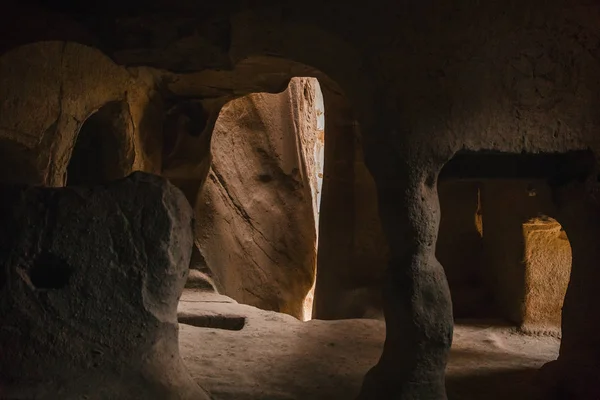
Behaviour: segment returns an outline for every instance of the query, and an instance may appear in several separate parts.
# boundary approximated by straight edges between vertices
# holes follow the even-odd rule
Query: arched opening
[[[211,141],[211,166],[198,203],[198,230],[206,233],[198,238],[194,268],[212,277],[217,291],[238,301],[267,310],[287,313],[303,320],[311,319],[317,255],[319,209],[324,163],[324,110],[323,97],[317,78],[293,78],[285,91],[277,94],[260,93],[248,95],[232,101],[223,107],[215,124]]]
[[[345,99],[314,78],[294,78],[284,92],[278,94],[256,93],[229,102],[221,111],[214,128],[210,146],[210,171],[196,202],[196,247],[193,252],[190,275],[179,305],[181,355],[194,376],[199,378],[212,393],[221,391],[249,398],[288,396],[295,398],[354,398],[359,392],[362,378],[380,356],[385,334],[385,322],[364,315],[369,306],[376,308],[379,291],[377,274],[365,268],[371,248],[361,242],[368,237],[374,242],[383,235],[375,230],[377,210],[374,183],[365,167],[356,133],[358,126]],[[219,373],[208,376],[197,360],[211,360]],[[233,352],[238,347],[245,352],[235,352],[226,363],[237,367],[226,367],[218,356],[222,351]],[[223,383],[238,379],[239,374],[246,375],[239,387],[223,389]],[[356,256],[360,268],[336,260],[351,260]],[[321,306],[321,315],[314,313],[313,300]],[[337,269],[321,268],[321,260]],[[266,373],[274,368],[283,371],[276,374]],[[356,233],[356,226],[368,228]],[[210,346],[197,346],[209,340]]]
[[[561,312],[571,272],[572,256],[568,236],[558,220],[560,215],[554,194],[554,187],[568,181],[579,179],[588,173],[589,153],[573,152],[558,154],[509,154],[482,152],[478,153],[460,153],[445,165],[440,174],[438,183],[441,217],[436,256],[444,267],[450,288],[455,319],[455,335],[448,368],[448,393],[461,398],[477,398],[485,393],[494,393],[493,400],[525,392],[528,397],[536,390],[532,382],[533,374],[545,363],[557,358],[561,335]]]
[[[77,136],[67,168],[65,182],[66,186],[103,184],[127,176],[131,171],[134,156],[129,134],[130,121],[126,103],[120,102],[110,102],[91,115],[83,124]]]

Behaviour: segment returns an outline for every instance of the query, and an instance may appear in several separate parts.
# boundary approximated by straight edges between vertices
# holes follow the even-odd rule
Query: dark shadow
[[[480,374],[472,374],[465,376],[454,376],[446,378],[446,387],[449,400],[534,400],[539,399],[538,390],[535,382],[537,373],[537,369],[532,368],[524,369],[503,371],[499,371],[491,373],[487,371]]]
[[[569,182],[586,180],[596,160],[590,151],[583,150],[560,153],[506,153],[487,151],[472,152],[468,151],[458,152],[439,173],[438,189],[441,211],[439,234],[436,246],[436,256],[444,267],[452,295],[454,316],[460,318],[501,317],[519,326],[524,322],[521,308],[527,293],[524,263],[525,256],[524,227],[527,221],[556,219],[557,207],[552,188]]]
[[[104,106],[85,121],[78,135],[67,170],[67,185],[85,185],[104,184],[110,181],[122,178],[129,174],[133,160],[134,155],[130,148],[128,137],[128,124],[127,117],[128,113],[121,102],[111,102]]]
[[[239,331],[243,329],[246,322],[246,318],[242,316],[212,315],[190,315],[183,313],[178,313],[178,323],[184,324],[202,328],[209,328]]]
[[[446,164],[440,173],[439,180],[454,179],[548,179],[554,182],[564,182],[583,179],[588,175],[595,162],[595,158],[592,152],[587,150],[563,152],[561,153],[519,153],[521,154],[482,151],[478,152],[459,152]]]
[[[44,180],[43,173],[37,165],[40,155],[23,145],[15,141],[4,138],[0,138],[0,182],[10,184],[28,184],[37,185],[42,184]]]
[[[558,355],[558,343],[540,342],[543,336],[525,336],[523,332],[560,333],[561,303],[557,301],[560,287],[568,283],[564,253],[554,240],[568,240],[564,231],[558,231],[559,207],[554,192],[556,187],[572,182],[582,182],[589,178],[595,162],[592,151],[573,151],[562,153],[527,153],[515,154],[481,151],[477,152],[460,152],[444,166],[439,176],[438,189],[441,211],[441,220],[436,255],[445,269],[451,291],[455,317],[481,318],[482,314],[472,307],[490,304],[488,317],[499,317],[514,327],[489,325],[503,330],[520,343],[511,348],[493,335],[476,343],[469,334],[461,342],[456,337],[451,351],[446,377],[447,392],[449,400],[549,400],[538,378],[538,370]],[[553,262],[543,262],[549,256]]]
[[[37,256],[29,272],[31,282],[37,289],[60,289],[66,287],[74,270],[63,260],[54,254],[47,252],[43,252]]]

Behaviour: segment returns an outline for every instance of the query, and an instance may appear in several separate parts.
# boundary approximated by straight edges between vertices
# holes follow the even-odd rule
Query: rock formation
[[[1,199],[0,260],[0,312],[3,322],[0,331],[0,396],[4,399],[36,398],[41,399],[208,399],[201,388],[192,381],[179,356],[178,339],[177,304],[185,282],[193,239],[191,228],[192,209],[179,191],[163,179],[142,173],[135,174],[106,186],[78,187],[63,189],[49,189],[13,186],[3,186]]]
[[[590,173],[593,156],[584,150],[559,154],[532,154],[510,155],[474,153],[456,155],[442,170],[439,186],[442,220],[437,245],[437,256],[444,266],[451,290],[455,315],[460,318],[501,317],[527,332],[560,335],[561,310],[571,270],[571,251],[568,236],[558,221],[558,205],[552,193],[556,182],[571,180]]]
[[[292,77],[317,77],[324,91],[326,115],[325,172],[318,261],[322,273],[315,292],[315,313],[326,318],[348,314],[334,305],[338,296],[360,288],[383,286],[383,309],[386,322],[386,341],[380,361],[365,377],[360,399],[445,399],[444,373],[453,332],[451,295],[443,266],[435,257],[440,217],[438,178],[444,166],[460,152],[518,155],[558,154],[586,150],[591,163],[583,172],[546,183],[556,205],[556,218],[572,243],[572,270],[562,312],[562,341],[559,359],[540,373],[548,376],[548,399],[561,396],[576,400],[591,400],[599,397],[600,345],[594,334],[600,329],[598,277],[598,156],[600,152],[600,53],[600,3],[588,0],[523,0],[453,2],[434,0],[429,2],[379,0],[365,4],[336,1],[241,1],[219,2],[107,0],[102,2],[37,2],[33,12],[25,6],[7,7],[0,17],[0,111],[1,181],[61,187],[76,140],[85,120],[108,103],[121,102],[126,141],[136,154],[127,169],[161,173],[179,187],[194,205],[209,172],[211,135],[221,107],[230,101],[252,93],[284,91]],[[354,171],[356,130],[360,132],[365,164],[375,184],[357,185]],[[364,215],[373,229],[357,230],[355,186],[361,194],[374,185],[378,194],[369,193],[362,204],[372,204]],[[186,125],[187,118],[193,120],[176,141],[166,127]],[[352,267],[355,249],[370,249],[360,263],[361,270]],[[310,273],[297,272],[302,290],[309,286]],[[95,286],[99,295],[109,296],[110,287]],[[370,231],[382,239],[364,243]],[[372,249],[390,250],[383,258]],[[164,142],[177,144],[164,152]],[[353,278],[364,276],[365,285]],[[93,327],[101,333],[102,323]]]
[[[196,204],[196,227],[198,247],[223,293],[241,302],[269,310],[284,312],[302,318],[303,302],[314,280],[316,263],[316,230],[313,189],[316,184],[314,157],[312,153],[317,134],[314,101],[316,88],[311,80],[298,80],[291,83],[289,88],[280,95],[257,94],[234,100],[223,108],[215,127],[211,144],[212,162],[210,173]]]
[[[160,172],[161,132],[155,128],[161,126],[160,102],[156,100],[153,78],[142,71],[130,71],[116,65],[105,55],[96,49],[75,43],[55,42],[41,42],[16,48],[0,57],[0,97],[4,99],[0,113],[0,142],[5,143],[2,148],[4,171],[1,176],[2,182],[27,183],[51,186],[62,186],[67,182],[67,170],[71,161],[79,162],[79,174],[84,176],[86,168],[94,173],[99,181],[103,172],[107,179],[125,178],[132,170]],[[87,147],[85,143],[77,145],[79,134],[84,141],[93,141]],[[86,167],[84,162],[91,163],[95,161],[102,164]],[[84,150],[80,156],[71,157],[76,150]],[[85,153],[86,148],[95,149],[91,153]],[[104,146],[112,150],[100,150]]]

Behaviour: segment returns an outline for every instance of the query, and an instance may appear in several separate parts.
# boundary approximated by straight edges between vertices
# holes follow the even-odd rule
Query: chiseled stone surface
[[[162,178],[142,173],[134,174],[105,186],[56,189],[4,186],[0,202],[0,313],[2,320],[0,331],[0,397],[4,399],[208,399],[203,390],[192,381],[179,356],[178,339],[177,304],[186,279],[192,243],[192,209],[179,190]]]
[[[359,124],[364,140],[366,165],[376,181],[379,211],[390,253],[384,300],[387,339],[381,360],[366,380],[361,399],[445,400],[444,371],[452,336],[453,323],[449,290],[442,267],[435,258],[435,245],[439,223],[439,204],[436,186],[437,174],[458,150],[489,151],[518,154],[590,149],[597,157],[600,147],[600,69],[598,49],[600,3],[588,0],[514,0],[483,2],[469,0],[462,2],[373,1],[367,4],[336,1],[193,2],[157,0],[147,4],[131,0],[108,0],[102,3],[82,3],[72,12],[56,9],[80,24],[49,24],[48,33],[37,24],[28,24],[7,11],[1,28],[7,32],[27,32],[30,41],[44,40],[57,35],[63,40],[81,40],[81,33],[67,30],[71,25],[84,26],[100,47],[121,65],[154,67],[164,71],[161,89],[172,99],[183,97],[204,102],[215,120],[218,105],[251,92],[281,92],[291,76],[313,76],[347,98],[356,114],[347,124]],[[14,82],[32,89],[2,97],[2,135],[19,149],[34,149],[38,137],[55,138],[44,134],[58,119],[59,134],[73,136],[77,124],[68,116],[85,116],[123,91],[123,87],[101,74],[85,74],[86,68],[76,68],[85,56],[66,58],[73,81],[63,87],[73,96],[64,105],[78,104],[90,94],[90,88],[100,86],[103,101],[81,113],[69,113],[56,120],[60,92],[57,48],[17,47],[7,36],[1,49],[13,48],[10,61],[1,56],[0,94]],[[595,234],[599,227],[595,214],[599,208],[593,196],[582,195],[586,206],[577,208],[578,200],[561,212],[578,216],[568,221],[558,218],[572,242],[573,259],[572,273],[563,308],[563,340],[558,364],[574,378],[598,367],[600,347],[593,333],[598,322],[598,302]],[[197,147],[189,145],[172,157],[186,174],[202,164]],[[62,174],[49,174],[43,162],[44,174],[25,173],[33,182],[55,182]],[[40,71],[29,62],[31,53],[55,67]],[[58,143],[54,154],[67,154],[73,140]],[[592,194],[599,186],[594,172],[586,190]],[[199,172],[190,186],[196,194],[203,178]],[[589,399],[575,390],[572,399]],[[575,380],[564,382],[565,387],[580,385]],[[348,253],[347,240],[337,251]]]

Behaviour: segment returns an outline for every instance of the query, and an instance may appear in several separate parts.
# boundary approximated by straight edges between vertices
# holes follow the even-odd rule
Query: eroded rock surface
[[[293,76],[317,76],[336,86],[356,110],[357,120],[342,118],[348,126],[358,122],[364,134],[366,162],[376,181],[380,213],[391,252],[384,304],[388,338],[383,356],[363,394],[362,399],[445,399],[443,372],[452,332],[450,295],[441,265],[435,261],[435,246],[440,214],[435,180],[442,167],[458,150],[489,151],[517,154],[589,149],[599,155],[600,68],[598,50],[600,8],[597,1],[583,0],[476,2],[458,5],[454,2],[373,2],[366,5],[335,1],[310,3],[285,0],[270,4],[263,2],[220,2],[158,1],[146,4],[125,0],[101,2],[79,2],[76,9],[58,3],[47,8],[66,14],[63,18],[46,18],[51,24],[32,22],[30,10],[22,11],[20,17],[6,9],[2,48],[58,36],[63,40],[81,40],[77,27],[85,28],[103,50],[122,65],[150,66],[173,72],[163,87],[183,97],[226,100],[253,92],[280,92],[282,83]],[[107,101],[117,100],[125,88],[98,71],[109,71],[98,62],[91,69],[84,54],[65,58],[73,68],[60,75],[60,47],[31,49],[23,46],[3,55],[0,78],[2,129],[10,144],[2,155],[29,152],[36,156],[38,138],[57,122],[60,128],[48,132],[74,135],[74,118],[80,121]],[[596,203],[582,208],[580,199],[572,204],[575,220],[563,222],[573,246],[573,271],[563,310],[563,346],[559,364],[574,377],[583,376],[586,368],[596,369],[600,358],[596,336],[598,292],[597,243]],[[187,145],[172,159],[183,160],[185,168],[172,167],[169,176],[198,170],[192,185],[186,176],[180,178],[195,196],[205,176],[197,147]],[[48,157],[44,157],[41,168],[13,159],[11,165],[23,166],[27,181],[56,184],[63,176],[46,170]],[[105,85],[110,95],[86,105],[84,112],[70,112],[65,105],[81,104]],[[349,234],[332,248],[347,255],[353,238]],[[67,156],[71,141],[63,141],[52,154]],[[56,119],[60,94],[73,101],[61,104],[64,118]],[[342,223],[347,213],[336,215],[336,222]],[[61,75],[69,84],[60,89]],[[588,381],[595,385],[596,371]],[[570,398],[590,398],[573,394]]]
[[[191,227],[192,210],[180,191],[163,179],[143,173],[136,173],[127,178],[102,187],[76,187],[65,189],[50,189],[19,187],[3,187],[0,206],[0,311],[3,326],[0,330],[0,397],[4,399],[207,399],[203,390],[192,381],[180,359],[178,345],[177,303],[185,282],[193,240]]]
[[[104,170],[111,179],[126,177],[132,170],[143,170],[155,173],[160,171],[162,111],[160,101],[156,100],[153,77],[143,69],[128,69],[117,65],[98,49],[71,42],[50,41],[29,44],[14,49],[0,56],[0,96],[3,100],[0,104],[0,151],[2,169],[0,181],[6,183],[23,183],[50,186],[63,186],[66,182],[66,172],[79,138],[84,138],[92,131],[97,131],[92,145],[97,150],[83,155],[78,169],[94,163],[90,168],[92,175],[101,175]],[[82,177],[77,176],[87,171],[72,171],[70,175],[75,178],[72,183],[82,183]]]
[[[281,400],[354,400],[360,389],[361,377],[379,356],[385,336],[385,324],[381,321],[365,319],[350,319],[334,321],[312,320],[304,323],[284,314],[262,310],[235,302],[222,295],[185,290],[179,305],[179,314],[182,321],[180,338],[182,356],[193,377],[203,384],[214,400],[254,400],[258,399]],[[458,321],[446,376],[449,398],[456,400],[504,400],[508,399],[539,400],[535,377],[536,369],[549,360],[556,359],[560,340],[553,337],[523,335],[510,326],[492,320]],[[194,317],[199,321],[205,323],[204,327],[191,325]],[[239,323],[240,318],[246,321],[240,330]]]
[[[213,134],[212,145],[213,162],[210,173],[196,206],[198,246],[221,292],[240,302],[301,317],[303,312],[303,301],[313,282],[316,258],[316,231],[311,186],[317,183],[312,174],[315,168],[305,148],[314,146],[316,131],[316,117],[313,104],[315,88],[309,79],[291,84],[289,89],[279,95],[257,94],[238,99],[228,104],[222,111]],[[305,93],[298,97],[293,92]]]
[[[200,271],[190,268],[188,278],[185,285],[186,288],[191,288],[203,291],[214,292],[218,293],[214,283],[210,276]]]

